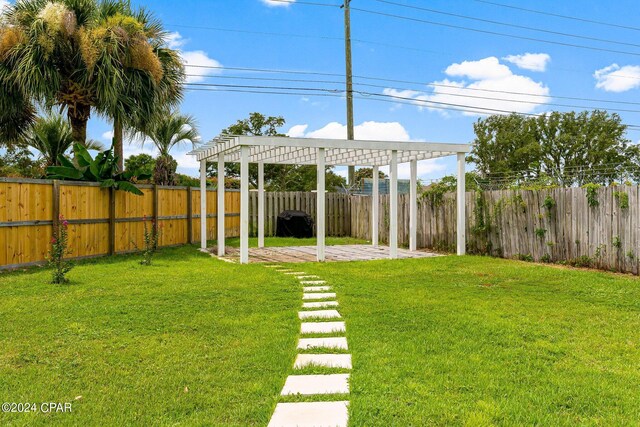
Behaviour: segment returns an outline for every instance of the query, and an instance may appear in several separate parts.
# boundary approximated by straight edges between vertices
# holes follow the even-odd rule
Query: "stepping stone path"
[[[346,353],[348,347],[345,323],[336,309],[339,305],[331,286],[317,275],[309,275],[303,272],[293,271],[280,265],[269,265],[265,266],[289,276],[295,276],[303,287],[302,308],[298,313],[301,324],[301,336],[297,347],[300,351],[292,368],[300,373],[288,377],[281,392],[289,400],[296,396],[306,396],[303,402],[279,402],[267,427],[346,427],[348,423],[348,402],[344,397],[350,393],[350,374],[344,371],[353,369],[351,355]],[[313,368],[314,374],[305,374],[303,370]],[[323,372],[327,373],[318,374],[318,368]],[[319,401],[309,401],[315,399]]]

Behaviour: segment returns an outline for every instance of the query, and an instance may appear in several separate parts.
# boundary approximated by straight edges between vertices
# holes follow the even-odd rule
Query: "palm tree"
[[[150,139],[157,149],[159,153],[156,163],[154,173],[154,182],[159,185],[175,185],[175,172],[178,164],[170,154],[171,149],[177,146],[188,144],[195,147],[200,140],[195,119],[189,115],[184,115],[177,112],[173,112],[159,117],[151,124],[146,132],[143,140]]]
[[[93,110],[126,125],[125,117],[139,122],[150,112],[164,104],[174,105],[180,99],[184,74],[183,67],[176,52],[164,48],[166,34],[159,23],[143,10],[134,12],[126,0],[21,0],[8,7],[0,26],[0,84],[6,87],[14,87],[31,105],[39,104],[48,108],[56,106],[67,113],[74,141],[85,142],[87,122]],[[0,95],[0,106],[8,104],[10,95],[3,91]],[[10,112],[0,109],[0,123],[7,122]]]
[[[53,166],[60,166],[61,164],[59,159],[61,155],[66,156],[72,148],[74,143],[71,127],[66,119],[61,114],[51,114],[44,117],[38,118],[28,132],[26,136],[23,140],[24,144],[38,151],[44,161],[44,167]],[[105,148],[99,143],[88,139],[83,145],[90,150],[102,150]]]

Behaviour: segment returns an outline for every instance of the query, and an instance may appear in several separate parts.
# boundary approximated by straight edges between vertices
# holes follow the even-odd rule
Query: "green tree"
[[[356,170],[355,175],[355,182],[358,183],[365,179],[372,179],[373,177],[373,168],[365,167]],[[387,175],[383,172],[379,170],[378,175],[380,179],[386,179]]]
[[[152,156],[148,154],[143,153],[138,155],[133,155],[129,157],[125,160],[125,170],[130,171],[136,174],[140,174],[152,176],[155,169],[156,160]]]
[[[155,120],[152,126],[147,129],[144,140],[149,139],[157,149],[159,153],[155,163],[154,174],[154,183],[161,185],[176,185],[176,175],[177,163],[174,158],[170,155],[170,151],[175,147],[187,144],[195,147],[199,140],[199,136],[195,119],[189,115],[185,115],[175,112],[166,114],[160,119]]]
[[[39,153],[45,167],[61,165],[60,160],[60,156],[67,156],[73,147],[74,142],[71,127],[64,116],[57,114],[51,114],[44,117],[38,118],[28,131],[23,140],[25,145],[34,149]],[[104,150],[104,148],[100,143],[90,140],[81,144],[90,150]]]
[[[316,166],[285,165],[265,164],[265,186],[268,191],[309,191],[316,188]],[[286,135],[278,131],[285,123],[285,119],[280,116],[266,116],[255,111],[247,118],[239,121],[220,132],[226,135],[240,135],[285,137]],[[328,190],[332,190],[343,187],[346,183],[345,179],[335,174],[332,167],[327,167],[326,180],[326,186]],[[240,168],[239,164],[226,163],[225,168],[226,177],[235,179],[240,177]],[[258,175],[257,165],[251,164],[249,170],[249,182],[253,187],[257,187]],[[208,176],[217,177],[217,163],[208,168]]]
[[[31,152],[25,146],[13,145],[4,149],[4,153],[0,154],[0,176],[7,177],[41,178],[45,173],[43,162],[40,160],[34,160]]]
[[[65,110],[71,126],[74,141],[82,142],[86,141],[86,126],[93,110],[108,117],[123,119],[126,115],[137,122],[159,106],[180,94],[180,87],[174,85],[184,76],[177,53],[163,48],[165,33],[146,11],[131,11],[127,0],[60,0],[56,1],[22,0],[8,7],[0,28],[0,83],[10,91],[0,93],[0,105],[5,105],[13,99],[19,101],[14,109],[0,109],[0,123],[8,123],[11,117],[22,117],[22,122],[29,123],[29,111],[37,104],[45,108],[58,107]],[[6,137],[24,132],[24,125],[18,124]]]
[[[638,159],[637,152],[625,137],[626,127],[619,116],[605,111],[596,110],[589,112],[554,112],[536,117],[526,117],[515,114],[507,116],[492,116],[478,120],[473,126],[476,136],[468,160],[475,163],[478,171],[483,179],[505,185],[520,184],[533,181],[552,183],[563,186],[580,185],[590,182],[606,184],[620,178],[619,170],[631,166]]]

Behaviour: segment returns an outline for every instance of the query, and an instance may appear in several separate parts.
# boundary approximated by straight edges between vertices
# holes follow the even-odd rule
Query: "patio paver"
[[[325,293],[303,293],[303,300],[316,300],[323,299],[336,298],[336,294],[334,293],[329,292]]]
[[[322,333],[326,333],[345,332],[345,322],[310,322],[306,323],[301,323],[301,334]]]
[[[267,427],[347,427],[348,421],[348,401],[337,401],[335,402],[313,402],[281,403],[277,404],[275,411]]]
[[[320,292],[327,291],[331,290],[331,286],[307,286],[303,288],[303,292]]]
[[[320,301],[318,302],[304,302],[302,306],[302,308],[321,308],[332,307],[336,307],[340,304],[336,301]]]
[[[282,390],[280,395],[311,395],[334,394],[345,394],[349,393],[349,374],[330,374],[326,375],[292,375],[288,377]]]
[[[325,319],[332,318],[341,318],[341,316],[337,310],[315,310],[311,311],[300,311],[298,314],[300,319],[321,318]]]

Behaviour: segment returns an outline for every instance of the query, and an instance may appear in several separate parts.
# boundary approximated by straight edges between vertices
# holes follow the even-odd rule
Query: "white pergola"
[[[320,139],[280,137],[232,136],[224,135],[188,153],[195,156],[200,163],[201,205],[201,248],[206,250],[206,205],[206,162],[218,161],[218,189],[224,181],[224,163],[240,163],[241,188],[240,237],[240,263],[249,263],[249,163],[258,163],[258,247],[264,247],[264,164],[317,165],[317,210],[316,215],[317,261],[325,261],[325,176],[326,166],[365,166],[373,168],[372,217],[372,245],[378,247],[379,198],[378,171],[380,166],[390,166],[390,194],[389,257],[394,260],[398,255],[398,195],[397,188],[399,163],[410,163],[410,251],[417,250],[417,161],[457,155],[457,255],[465,254],[465,155],[471,148],[466,144]],[[218,256],[225,256],[225,222],[224,209],[224,191],[217,191],[217,226]]]

